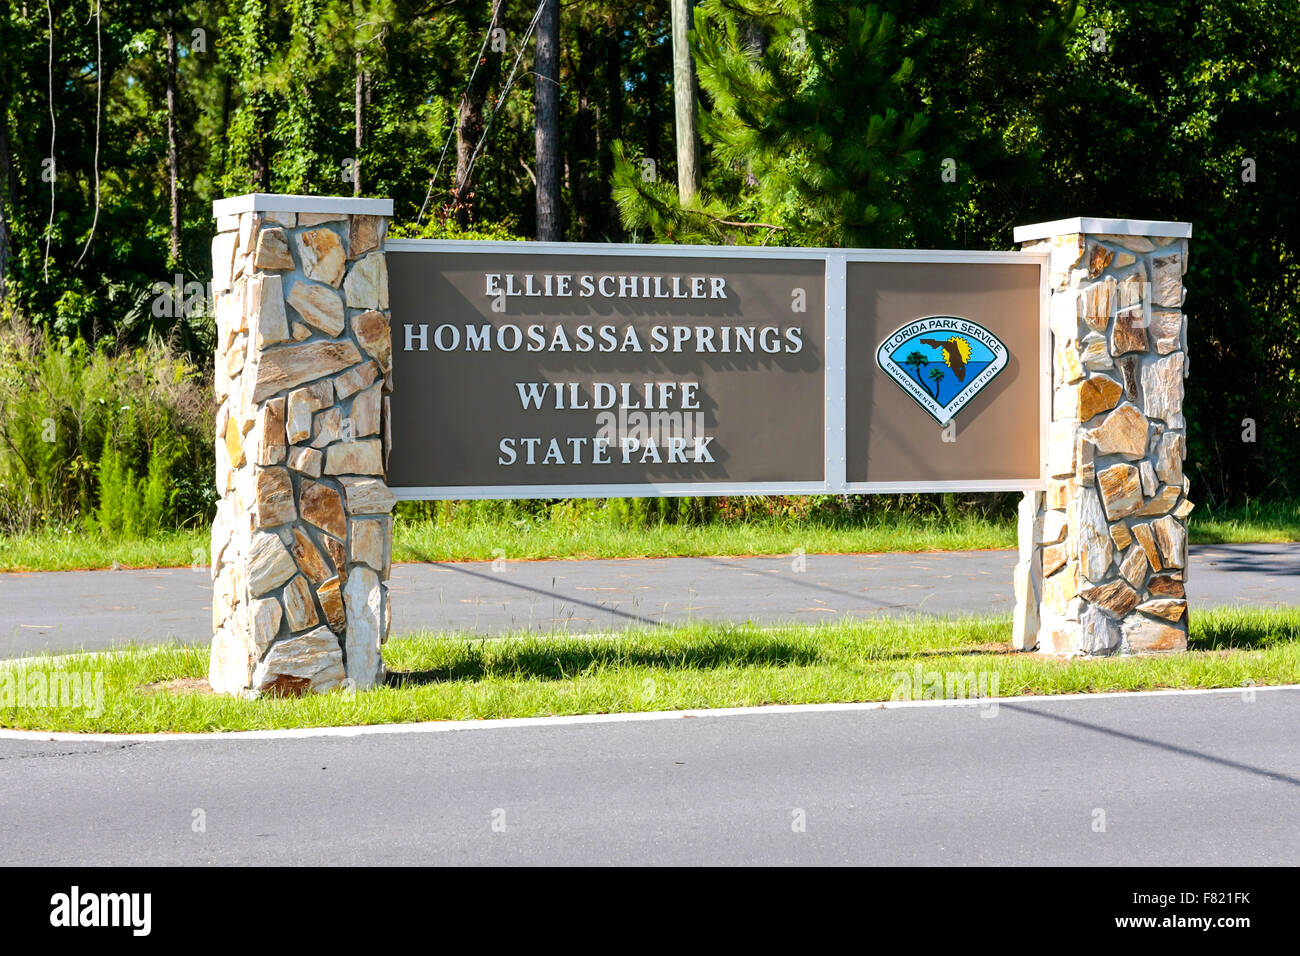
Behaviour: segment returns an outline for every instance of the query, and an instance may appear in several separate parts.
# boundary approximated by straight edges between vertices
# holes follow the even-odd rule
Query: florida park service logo
[[[946,424],[1005,368],[1009,355],[1007,348],[993,333],[968,319],[952,316],[931,316],[918,319],[898,329],[886,338],[877,351],[877,363],[915,401],[940,424]]]

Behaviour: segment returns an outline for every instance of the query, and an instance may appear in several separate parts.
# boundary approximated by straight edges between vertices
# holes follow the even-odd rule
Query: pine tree
[[[614,189],[626,226],[665,239],[684,241],[778,242],[793,245],[881,245],[897,239],[902,211],[895,197],[897,183],[919,162],[918,138],[926,123],[923,114],[908,107],[904,89],[914,65],[904,54],[891,17],[861,0],[832,4],[803,0],[705,0],[696,7],[692,42],[701,93],[708,106],[699,113],[701,138],[712,159],[701,194],[684,206],[664,183],[651,180],[627,152],[620,150]]]

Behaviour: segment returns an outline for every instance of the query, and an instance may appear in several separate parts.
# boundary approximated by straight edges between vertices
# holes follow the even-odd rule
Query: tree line
[[[207,282],[212,199],[252,191],[392,197],[399,231],[409,235],[787,245],[1009,248],[1014,225],[1079,215],[1188,220],[1196,227],[1187,282],[1190,339],[1189,456],[1201,500],[1294,495],[1300,444],[1296,192],[1290,178],[1298,156],[1300,3],[1256,0],[876,0],[245,0],[7,1],[0,12],[0,291],[6,307],[58,336],[127,344],[160,337],[203,360],[211,344],[211,322],[201,308],[159,306],[158,286]]]

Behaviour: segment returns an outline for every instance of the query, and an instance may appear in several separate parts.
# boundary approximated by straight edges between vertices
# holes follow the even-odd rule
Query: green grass
[[[163,532],[147,538],[108,539],[89,530],[45,531],[23,535],[8,536],[0,535],[0,571],[55,571],[110,568],[114,566],[132,568],[204,566],[210,561],[210,528]]]
[[[1015,547],[1015,522],[972,516],[953,518],[895,514],[850,525],[843,521],[774,517],[702,524],[653,524],[644,528],[632,528],[600,515],[556,520],[485,518],[443,524],[399,518],[395,523],[394,559],[398,561],[431,561],[563,558],[615,558],[699,555],[762,555],[804,553],[997,549]],[[148,539],[109,541],[91,533],[71,531],[0,537],[0,571],[66,570],[113,567],[181,567],[208,563],[207,528],[166,533]],[[1199,507],[1190,518],[1190,537],[1193,544],[1300,541],[1300,502],[1283,502],[1209,511]]]
[[[973,550],[1015,547],[1015,525],[974,517],[963,517],[948,521],[896,516],[854,526],[799,518],[767,518],[693,525],[657,524],[635,529],[597,518],[568,523],[538,521],[504,521],[441,525],[429,521],[395,523],[394,558],[399,561],[490,560],[499,556],[512,560],[551,558],[611,558],[710,555],[750,555],[808,553],[949,550]]]
[[[1300,501],[1280,501],[1276,502],[1253,503],[1238,507],[1214,509],[1197,508],[1189,518],[1189,540],[1194,544],[1277,542],[1300,542]]]
[[[1190,652],[1147,657],[1065,661],[1009,652],[1010,617],[878,619],[817,626],[691,625],[600,637],[557,636],[480,639],[424,634],[391,641],[385,649],[391,684],[371,691],[249,701],[190,691],[147,691],[144,685],[204,677],[208,660],[207,647],[132,648],[123,652],[37,660],[10,665],[13,680],[30,681],[32,672],[95,671],[103,673],[104,707],[97,717],[83,710],[15,706],[2,698],[6,670],[0,668],[0,727],[88,732],[217,731],[810,703],[887,700],[895,696],[901,678],[919,664],[924,673],[971,672],[997,678],[997,696],[1184,688],[1300,683],[1300,607],[1279,610],[1223,609],[1193,614]]]

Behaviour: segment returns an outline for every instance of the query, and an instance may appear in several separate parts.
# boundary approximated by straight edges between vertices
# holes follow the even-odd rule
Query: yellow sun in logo
[[[971,347],[969,343],[966,339],[956,336],[952,336],[947,340],[960,352],[960,361],[963,365],[970,361]],[[953,366],[949,350],[944,349],[944,361],[949,367]]]

